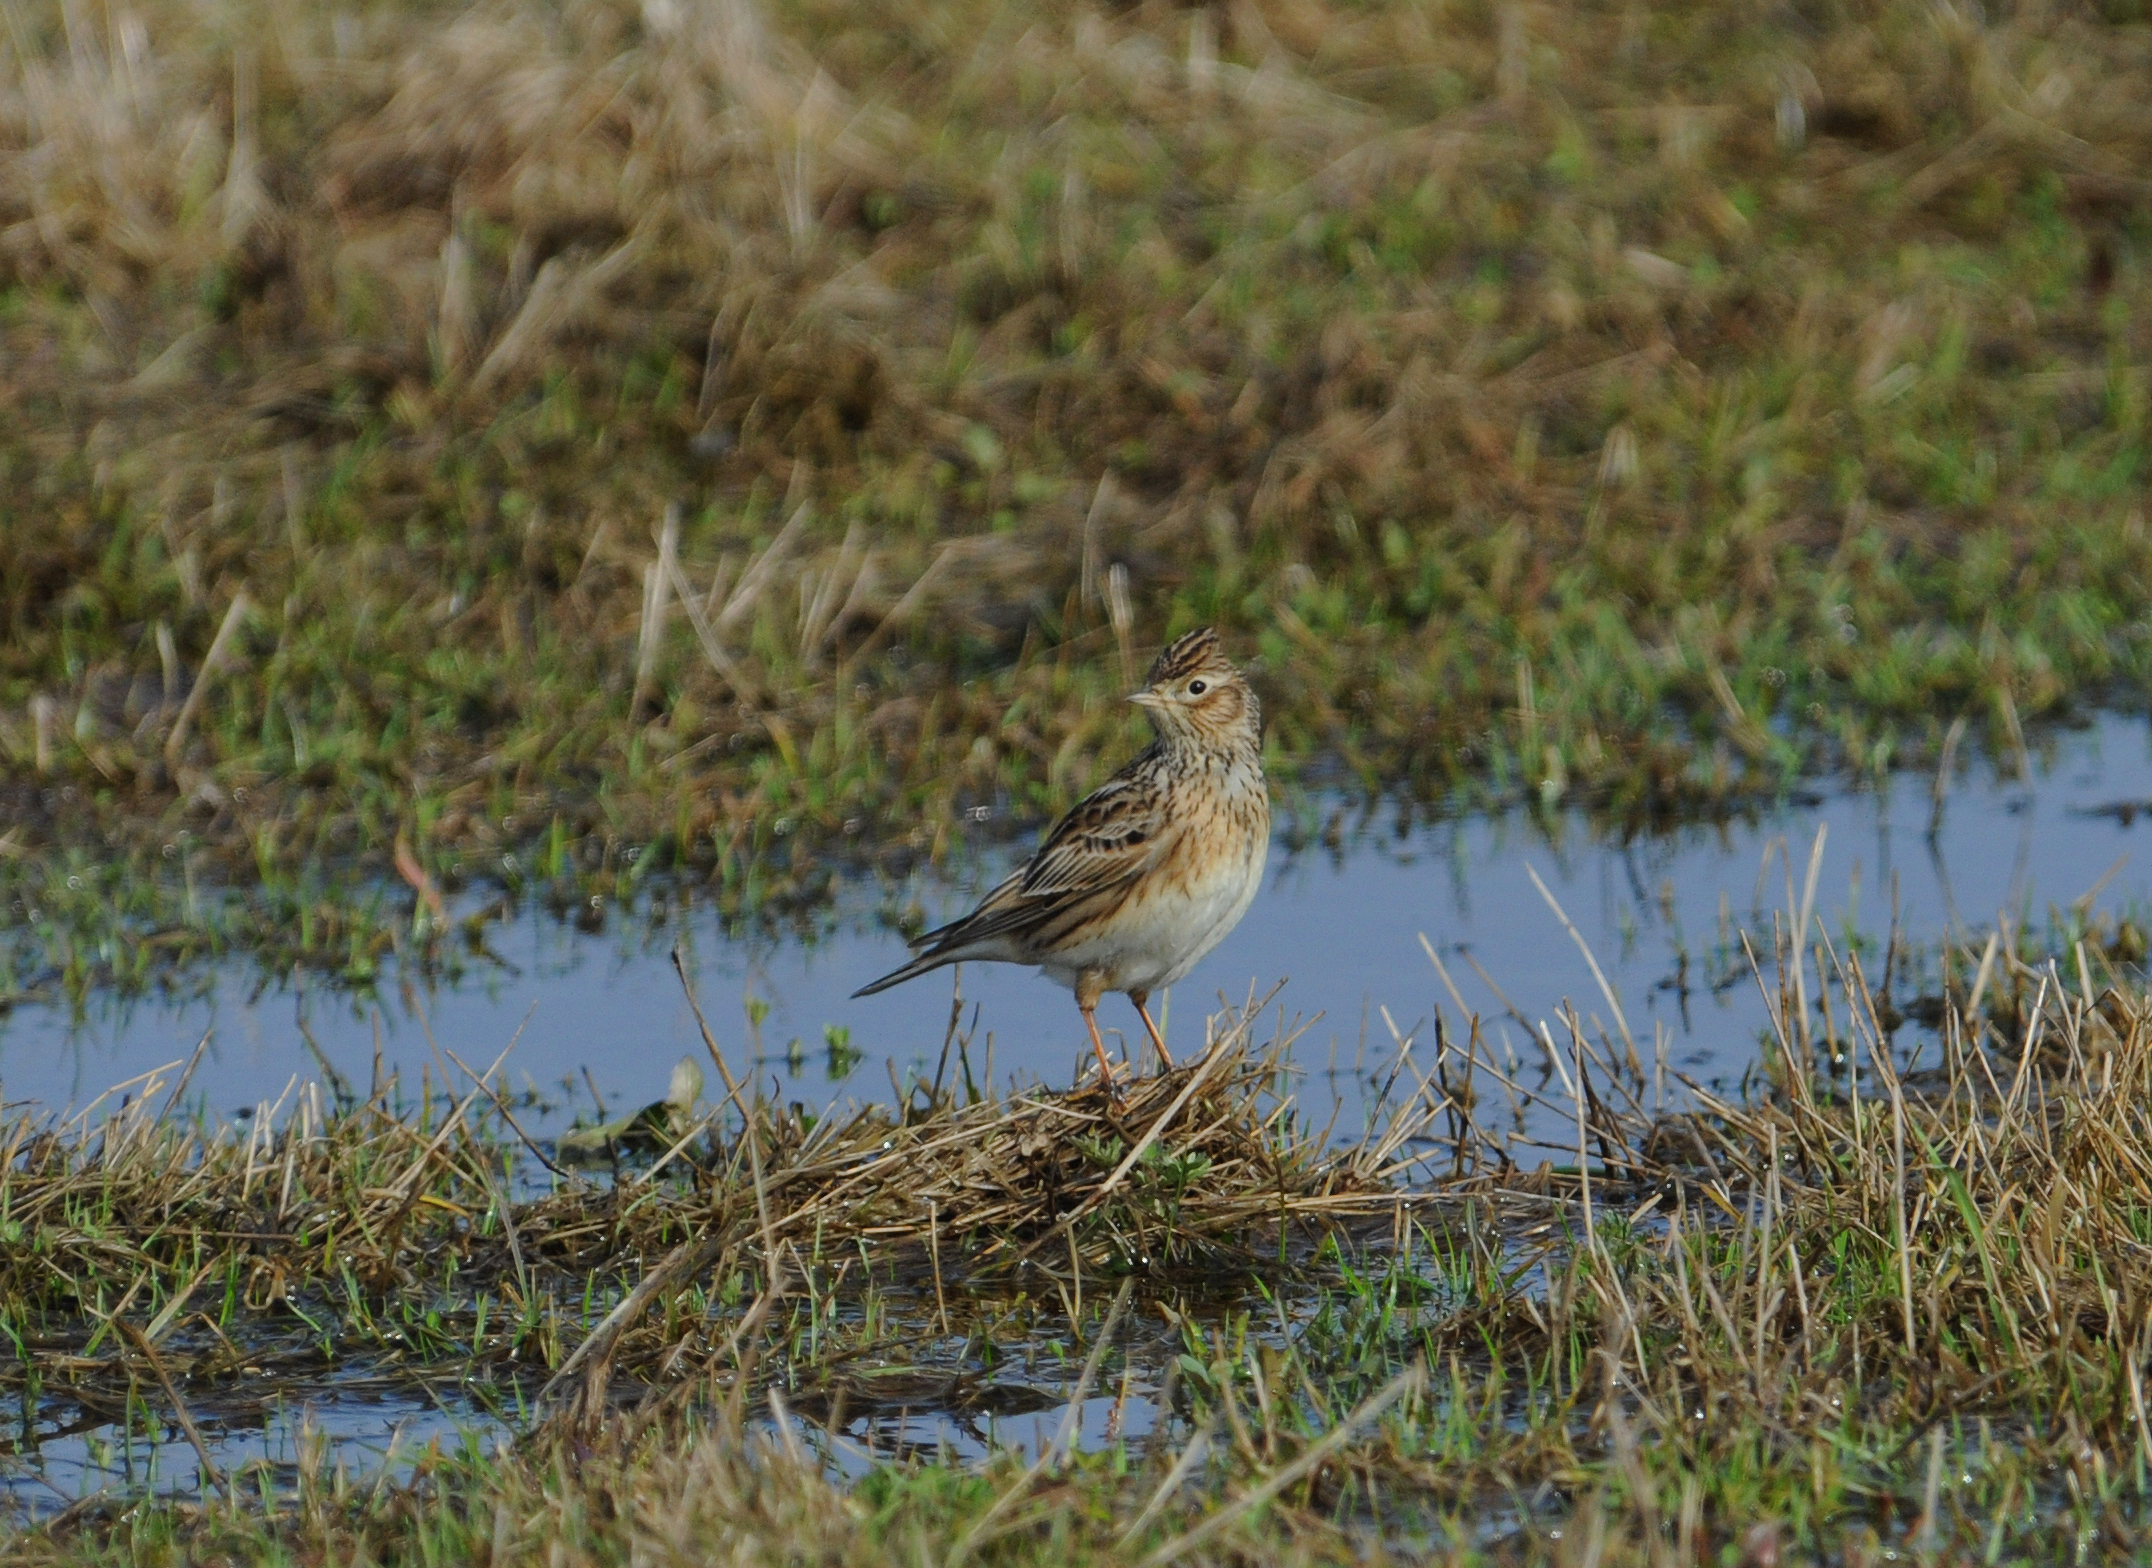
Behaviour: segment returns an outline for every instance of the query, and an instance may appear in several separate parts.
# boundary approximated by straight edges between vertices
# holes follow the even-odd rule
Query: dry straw
[[[804,1452],[794,1414],[832,1409],[859,1373],[799,1337],[834,1322],[841,1255],[967,1335],[980,1291],[1062,1300],[1079,1335],[1111,1279],[1122,1291],[1076,1388],[1092,1386],[1137,1292],[1164,1308],[1182,1282],[1305,1267],[1315,1240],[1357,1237],[1393,1270],[1430,1242],[1448,1286],[1405,1341],[1374,1339],[1349,1354],[1368,1375],[1345,1400],[1291,1358],[1238,1384],[1215,1364],[1210,1407],[1239,1483],[1213,1510],[1179,1511],[1211,1436],[1130,1479],[1124,1546],[1158,1561],[1218,1549],[1300,1486],[1348,1472],[1439,1498],[1596,1481],[1581,1508],[1608,1548],[1727,1539],[1699,1498],[1723,1477],[1841,1465],[1810,1438],[1824,1428],[1886,1471],[1900,1460],[1923,1541],[1947,1541],[1966,1424],[1989,1416],[2038,1462],[2116,1474],[2152,1451],[2140,1370],[2152,1315],[2152,1010],[2141,987],[2115,984],[2091,941],[2035,962],[2015,931],[1949,955],[1939,1034],[1910,1062],[1858,959],[1788,920],[1757,966],[1774,1033],[1756,1092],[1735,1101],[1690,1084],[1683,1110],[1649,1110],[1651,1073],[1569,1008],[1541,1036],[1566,1115],[1537,1165],[1520,1130],[1477,1119],[1473,1079],[1514,1080],[1469,1014],[1427,1050],[1400,1034],[1377,1117],[1363,1138],[1338,1145],[1302,1127],[1278,1092],[1288,1041],[1255,1039],[1256,999],[1214,1017],[1201,1055],[1114,1098],[1097,1086],[971,1097],[931,1093],[817,1119],[755,1099],[711,1044],[728,1096],[691,1141],[666,1133],[660,1177],[512,1189],[498,1169],[519,1132],[483,1071],[417,1112],[382,1093],[336,1111],[296,1084],[240,1135],[164,1116],[185,1074],[162,1067],[64,1121],[22,1114],[0,1126],[0,1211],[18,1231],[0,1251],[0,1296],[40,1324],[14,1374],[114,1408],[153,1381],[183,1429],[253,1367],[297,1367],[265,1327],[330,1305],[343,1343],[415,1346],[449,1279],[489,1301],[490,1336],[462,1308],[455,1339],[402,1365],[415,1379],[521,1367],[553,1375],[550,1409],[584,1430],[632,1404],[653,1430],[692,1402],[728,1430],[768,1403],[782,1454]],[[975,1553],[1049,1514],[1058,1444],[957,1533]],[[1859,1078],[1805,1044],[1791,1010],[1804,995]],[[1322,1422],[1296,1432],[1285,1412],[1320,1403]],[[1204,1333],[1200,1318],[1166,1306],[1183,1333]],[[956,1385],[917,1378],[926,1405]]]

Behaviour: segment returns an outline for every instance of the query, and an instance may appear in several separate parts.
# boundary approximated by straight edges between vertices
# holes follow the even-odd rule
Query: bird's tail
[[[958,955],[943,951],[932,951],[924,954],[896,970],[875,980],[851,994],[853,999],[872,995],[919,976],[956,960]]]

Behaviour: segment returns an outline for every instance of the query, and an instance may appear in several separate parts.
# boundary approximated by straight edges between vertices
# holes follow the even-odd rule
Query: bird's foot
[[[1101,1061],[1095,1082],[1106,1094],[1116,1110],[1124,1109],[1128,1102],[1122,1079],[1131,1073],[1131,1065],[1125,1062],[1115,1063]]]

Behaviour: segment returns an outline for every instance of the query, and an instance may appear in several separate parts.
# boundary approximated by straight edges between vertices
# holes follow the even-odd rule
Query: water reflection
[[[455,1450],[472,1443],[490,1444],[480,1431],[487,1418],[475,1406],[411,1398],[408,1394],[354,1386],[316,1389],[301,1397],[275,1396],[250,1412],[197,1410],[197,1431],[220,1471],[219,1479],[289,1491],[304,1473],[385,1476],[392,1482],[406,1480],[429,1449]],[[159,1398],[149,1396],[71,1406],[50,1399],[16,1425],[0,1466],[0,1507],[39,1518],[97,1499],[157,1495],[200,1497],[217,1489],[203,1473],[202,1456]]]

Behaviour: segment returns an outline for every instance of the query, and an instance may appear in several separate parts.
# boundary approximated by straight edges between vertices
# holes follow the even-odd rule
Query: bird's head
[[[1259,729],[1259,712],[1256,697],[1237,668],[1226,658],[1214,629],[1202,628],[1186,634],[1165,648],[1151,667],[1144,688],[1129,699],[1145,709],[1161,736],[1169,741],[1187,740],[1220,745]]]

